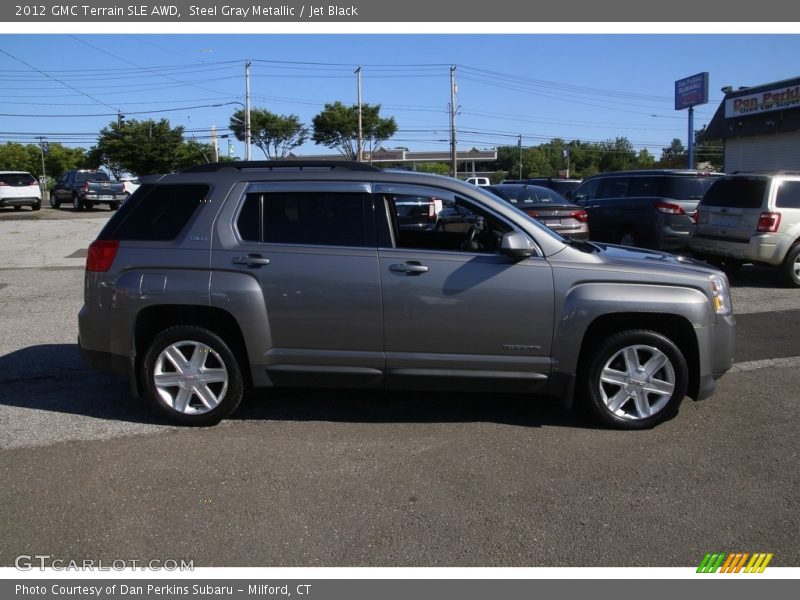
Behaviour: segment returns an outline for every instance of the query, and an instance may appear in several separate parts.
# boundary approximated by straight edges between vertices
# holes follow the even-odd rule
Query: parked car
[[[587,210],[592,240],[624,245],[673,251],[686,249],[693,224],[692,215],[704,193],[721,174],[689,170],[641,170],[598,174],[588,178],[567,197]]]
[[[716,180],[698,205],[695,220],[696,226],[689,244],[693,253],[728,271],[735,271],[746,262],[777,267],[787,285],[800,288],[800,172],[775,171],[769,172],[732,174]]]
[[[24,206],[28,206],[34,211],[38,211],[41,206],[41,190],[38,182],[34,176],[27,172],[21,171],[0,171],[0,207],[6,207],[10,206],[19,211]]]
[[[118,180],[123,184],[124,192],[129,196],[133,194],[140,186],[141,182],[138,178],[134,177],[123,177]]]
[[[674,416],[686,394],[698,400],[712,395],[716,381],[732,364],[734,328],[727,277],[704,263],[659,252],[602,245],[565,238],[495,196],[452,178],[408,172],[383,171],[367,164],[342,161],[270,161],[207,164],[146,182],[109,220],[87,252],[83,307],[79,315],[79,347],[88,364],[125,375],[134,391],[173,421],[190,425],[211,425],[235,411],[245,390],[282,386],[523,393],[560,397],[566,407],[584,401],[603,424],[630,429],[648,428]],[[470,227],[453,229],[399,227],[397,206],[410,198],[421,204],[438,200]]]
[[[589,239],[588,216],[585,210],[579,206],[572,203],[552,189],[535,185],[519,184],[499,184],[482,188],[496,195],[530,216],[537,219],[552,229],[564,235],[577,239]]]
[[[487,186],[491,183],[489,177],[470,177],[465,180],[468,183],[478,186]]]
[[[107,204],[111,210],[116,210],[127,197],[122,183],[111,180],[110,176],[105,171],[80,169],[65,172],[52,189],[50,193],[50,203],[52,208],[59,208],[62,203],[70,203],[76,211],[94,207],[98,204]]]
[[[522,184],[535,185],[549,188],[554,190],[563,196],[577,188],[583,180],[579,179],[555,178],[549,177],[537,177],[515,180],[511,179],[503,180],[501,184]]]

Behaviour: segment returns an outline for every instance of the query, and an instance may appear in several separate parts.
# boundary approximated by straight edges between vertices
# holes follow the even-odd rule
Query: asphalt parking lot
[[[770,270],[746,267],[732,280],[737,325],[737,365],[720,382],[715,396],[703,402],[685,401],[678,417],[646,433],[609,431],[546,400],[513,396],[305,391],[277,392],[248,397],[233,419],[209,429],[181,429],[163,423],[129,393],[124,381],[84,368],[78,353],[76,315],[81,305],[84,249],[110,214],[104,209],[77,214],[44,208],[38,213],[0,212],[0,331],[0,504],[3,508],[0,565],[11,566],[18,554],[44,553],[66,559],[193,559],[196,566],[696,566],[707,551],[773,552],[773,566],[800,566],[800,514],[797,430],[800,423],[800,290],[780,288]]]

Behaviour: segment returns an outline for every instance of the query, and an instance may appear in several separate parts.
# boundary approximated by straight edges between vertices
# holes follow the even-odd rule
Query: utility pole
[[[218,143],[216,126],[211,126],[211,135],[213,155],[212,154],[213,162],[219,162],[219,150]]]
[[[251,161],[251,125],[250,92],[250,70],[251,62],[247,61],[245,65],[246,84],[245,107],[245,161]]]
[[[363,162],[363,136],[362,113],[362,98],[361,75],[361,67],[359,66],[355,71],[357,78],[357,92],[358,114],[358,129],[357,152],[357,158],[358,162]]]
[[[45,141],[47,139],[43,136],[38,136],[39,141],[40,145],[42,164],[42,175],[40,181],[40,187],[42,191],[42,197],[44,197],[46,189],[46,182],[45,159],[45,148],[47,144]]]
[[[455,103],[457,90],[455,79],[455,74],[456,66],[451,66],[450,71],[450,131],[452,174],[453,178],[457,178],[457,166],[456,133],[455,120],[457,107]]]
[[[693,129],[694,125],[694,107],[690,106],[688,110],[688,169],[694,169],[694,133]]]
[[[518,137],[519,159],[519,178],[521,181],[522,177],[522,136],[521,133]]]

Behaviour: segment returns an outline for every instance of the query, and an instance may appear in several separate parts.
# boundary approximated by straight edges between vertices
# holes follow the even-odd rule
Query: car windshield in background
[[[673,176],[663,178],[663,184],[662,195],[667,198],[671,198],[677,200],[700,200],[709,188],[718,178],[714,176]]]
[[[489,186],[488,190],[494,193],[514,205],[523,204],[545,203],[554,204],[569,204],[567,200],[552,189],[539,186],[521,185],[499,185],[497,186]]]
[[[4,185],[18,187],[37,185],[37,180],[32,175],[25,173],[16,173],[10,174],[0,174],[0,185]]]
[[[724,178],[716,181],[703,198],[702,202],[703,206],[711,206],[733,208],[760,208],[767,186],[767,178],[750,178],[736,177],[734,178]]]

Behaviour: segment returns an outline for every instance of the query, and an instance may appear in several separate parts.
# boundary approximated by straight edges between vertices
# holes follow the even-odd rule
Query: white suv
[[[800,172],[777,171],[737,173],[718,179],[708,190],[699,204],[695,216],[695,228],[689,245],[694,254],[730,271],[736,270],[744,263],[763,264],[778,267],[786,283],[794,287],[800,287]]]
[[[0,171],[0,207],[10,206],[19,211],[24,206],[28,206],[34,211],[38,211],[41,206],[41,191],[38,182],[34,176],[27,172],[19,171]]]

